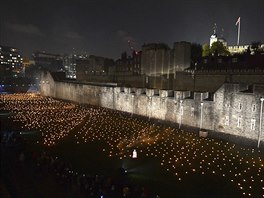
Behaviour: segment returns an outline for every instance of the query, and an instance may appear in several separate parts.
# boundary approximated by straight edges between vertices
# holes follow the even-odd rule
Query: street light
[[[183,111],[182,104],[183,100],[180,100],[180,116],[179,129],[180,129],[182,122],[182,117]]]
[[[258,143],[257,147],[259,148],[260,144],[262,129],[262,118],[263,104],[264,98],[261,97],[260,99],[261,103],[260,114],[260,120],[259,124],[260,122],[259,130],[258,139]]]
[[[131,98],[132,102],[132,111],[131,118],[133,116],[134,110],[134,95],[132,95],[132,100]]]
[[[201,111],[200,124],[200,129],[202,129],[203,121],[203,104],[205,103],[201,102]]]

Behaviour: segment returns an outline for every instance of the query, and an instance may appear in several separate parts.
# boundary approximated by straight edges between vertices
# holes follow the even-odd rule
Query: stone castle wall
[[[206,92],[196,92],[192,94],[188,91],[181,91],[163,90],[140,88],[134,88],[118,87],[111,84],[107,84],[103,86],[88,84],[83,84],[72,82],[62,82],[54,81],[50,73],[42,73],[40,90],[43,95],[77,102],[90,104],[149,117],[178,123],[187,126],[206,129],[222,133],[234,135],[247,138],[254,140],[258,140],[260,117],[260,99],[264,94],[264,85],[255,85],[250,89],[246,86],[242,86],[238,84],[224,84],[215,92],[213,96]],[[263,134],[260,139],[264,140]],[[201,121],[202,114],[202,123]]]

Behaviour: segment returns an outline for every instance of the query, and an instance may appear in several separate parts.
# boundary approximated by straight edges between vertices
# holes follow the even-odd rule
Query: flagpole
[[[237,46],[239,46],[240,34],[240,19],[239,17],[238,28],[238,35],[237,42]]]

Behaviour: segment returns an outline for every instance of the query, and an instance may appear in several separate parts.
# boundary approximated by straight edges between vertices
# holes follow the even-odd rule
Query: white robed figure
[[[132,157],[133,159],[137,158],[137,152],[135,148],[133,151]]]

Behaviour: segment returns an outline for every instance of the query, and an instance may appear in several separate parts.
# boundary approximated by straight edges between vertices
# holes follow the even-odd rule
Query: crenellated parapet
[[[262,115],[261,108],[262,103],[260,99],[264,97],[264,85],[260,84],[247,85],[243,84],[225,83],[215,92],[196,92],[185,90],[163,90],[144,88],[120,87],[113,85],[102,84],[98,85],[76,83],[64,81],[54,81],[53,77],[48,73],[43,73],[40,86],[41,93],[45,95],[68,100],[96,105],[103,107],[145,116],[149,118],[154,118],[174,122],[179,124],[179,129],[182,125],[198,128],[244,137],[256,140],[259,138],[263,139],[263,135],[259,133],[262,125],[260,127],[260,119]]]

